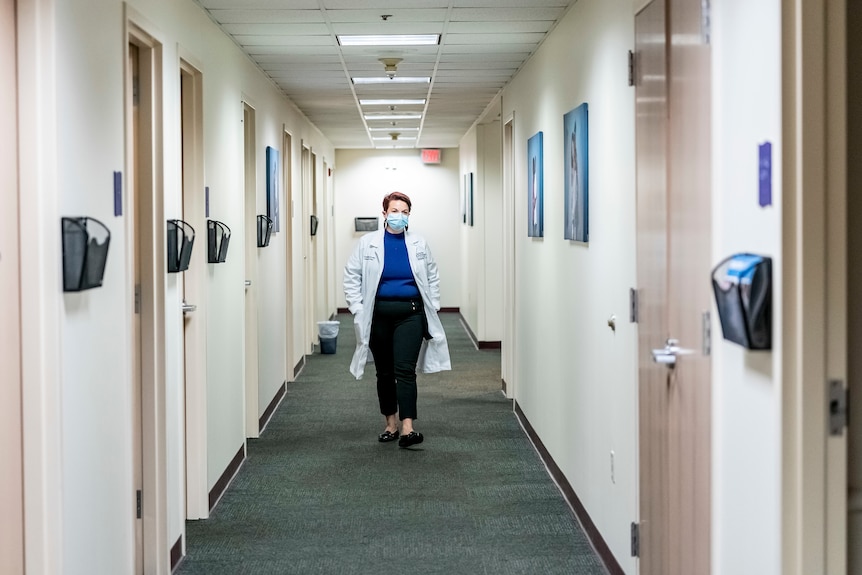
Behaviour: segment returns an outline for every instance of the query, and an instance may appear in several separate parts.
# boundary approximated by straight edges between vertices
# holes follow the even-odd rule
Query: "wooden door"
[[[255,109],[244,102],[243,106],[244,148],[245,215],[244,220],[245,230],[245,361],[246,437],[255,438],[259,436],[259,394],[258,379],[259,375],[258,350],[257,259],[258,255],[257,240],[257,214]]]
[[[709,354],[711,238],[710,187],[710,59],[699,0],[654,0],[636,17],[637,79],[637,133],[639,336],[641,495],[641,572],[652,575],[707,575],[710,571],[710,468],[711,386]]]
[[[180,274],[183,322],[183,345],[185,417],[184,433],[185,473],[185,515],[187,519],[205,518],[209,516],[207,466],[206,334],[206,292],[208,237],[206,222],[206,205],[203,168],[203,80],[201,71],[184,60],[180,61],[181,152],[183,220],[188,222],[196,231],[197,241],[188,270]]]
[[[709,355],[711,252],[711,66],[710,49],[704,29],[701,0],[669,0],[669,108],[668,281],[668,334],[690,353],[680,357],[671,373],[668,400],[669,458],[669,507],[671,547],[669,573],[708,575],[710,571],[711,370]]]
[[[503,211],[503,307],[510,312],[503,315],[503,336],[501,344],[501,366],[503,391],[509,399],[514,399],[515,379],[515,355],[517,331],[516,330],[515,281],[517,274],[515,242],[516,232],[514,178],[514,117],[510,117],[503,125],[503,188],[504,192]]]
[[[144,20],[128,7],[127,37],[128,41],[125,105],[126,109],[126,178],[127,200],[125,205],[126,233],[129,240],[127,255],[129,266],[127,270],[132,331],[132,413],[134,492],[130,508],[136,521],[136,573],[153,572],[168,567],[166,479],[165,408],[165,343],[166,224],[164,219],[161,123],[162,95],[162,46],[154,37],[131,20]]]
[[[141,129],[140,124],[140,100],[136,92],[140,85],[139,54],[138,45],[130,42],[128,48],[127,101],[127,114],[129,118],[127,181],[129,218],[131,222],[129,229],[132,240],[131,264],[134,294],[134,309],[132,323],[132,336],[133,430],[133,455],[134,487],[138,501],[135,525],[136,550],[135,559],[135,573],[139,575],[144,572],[144,534],[141,504],[143,492],[143,414],[141,358],[142,350],[141,291],[142,287],[140,254],[141,250],[140,232],[142,228],[140,215],[141,211],[139,174],[140,170]]]
[[[294,293],[293,249],[294,217],[292,178],[292,135],[286,130],[283,134],[282,157],[284,201],[285,226],[284,230],[285,250],[285,284],[286,288],[285,317],[286,332],[285,345],[285,364],[286,381],[294,381],[294,370],[298,362],[295,358],[294,345],[295,328],[294,309],[295,298]]]
[[[312,198],[313,174],[313,163],[311,150],[303,145],[301,162],[302,198],[302,224],[301,228],[303,236],[302,242],[303,248],[304,298],[303,297],[305,313],[303,332],[304,339],[303,344],[305,354],[311,353],[316,338],[314,312],[315,269],[313,265],[313,247],[310,234],[310,217],[313,213]]]
[[[4,142],[4,153],[0,155],[0,218],[0,383],[0,459],[3,463],[0,467],[0,556],[10,573],[24,573],[24,537],[23,442],[22,398],[20,352],[21,332],[18,202],[18,163],[16,45],[15,0],[1,0],[0,5],[0,141]]]
[[[670,374],[666,367],[653,361],[650,351],[664,347],[668,336],[667,317],[667,259],[668,253],[667,207],[668,116],[666,21],[665,0],[655,0],[637,15],[635,28],[636,94],[637,265],[638,291],[640,506],[640,570],[643,575],[667,575],[670,543],[668,531],[668,461],[667,396]]]

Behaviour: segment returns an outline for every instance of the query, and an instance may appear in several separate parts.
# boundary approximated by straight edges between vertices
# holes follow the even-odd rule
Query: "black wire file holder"
[[[270,240],[274,221],[265,215],[257,215],[257,247],[268,247]]]
[[[208,263],[225,263],[231,234],[230,228],[222,222],[215,220],[207,220],[208,250]]]
[[[103,279],[110,240],[110,233],[108,229],[102,222],[90,217],[62,217],[61,222],[62,230],[63,292],[76,292],[102,286]]]
[[[191,225],[184,221],[179,219],[171,219],[167,221],[167,269],[168,273],[177,273],[187,270],[189,266],[195,237],[195,231]]]
[[[769,257],[746,253],[733,255],[721,261],[712,271],[712,283],[724,339],[740,345],[749,350],[770,350],[772,346],[772,261]]]

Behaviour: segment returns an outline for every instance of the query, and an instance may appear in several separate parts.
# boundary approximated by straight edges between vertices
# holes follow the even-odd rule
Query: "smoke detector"
[[[402,58],[394,58],[389,57],[385,58],[380,58],[379,61],[384,65],[384,69],[386,73],[390,78],[394,78],[396,74],[397,70],[397,66],[402,60]]]

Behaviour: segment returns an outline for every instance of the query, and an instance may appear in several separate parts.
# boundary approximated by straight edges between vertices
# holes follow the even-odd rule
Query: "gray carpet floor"
[[[512,412],[512,404],[500,391],[500,351],[475,349],[456,314],[441,314],[449,341],[453,371],[419,376],[418,429],[426,440],[412,449],[400,449],[396,442],[381,444],[376,440],[384,425],[377,404],[373,364],[368,364],[364,380],[356,381],[347,371],[355,343],[351,316],[341,314],[336,354],[312,354],[297,381],[288,384],[287,395],[258,439],[249,440],[247,459],[208,520],[187,522],[187,554],[177,572],[182,575],[295,574],[355,575],[397,573],[424,575],[587,575],[607,573]]]

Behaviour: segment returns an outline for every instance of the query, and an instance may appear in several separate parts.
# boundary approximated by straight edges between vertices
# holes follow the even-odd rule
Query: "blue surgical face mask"
[[[386,217],[386,222],[389,228],[396,232],[400,232],[406,228],[408,224],[408,215],[401,213],[389,213]]]

